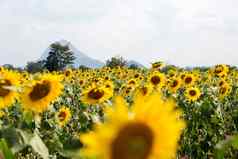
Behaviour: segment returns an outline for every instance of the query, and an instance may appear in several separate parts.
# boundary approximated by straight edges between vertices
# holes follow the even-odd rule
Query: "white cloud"
[[[64,39],[71,41],[75,46],[90,56],[103,60],[113,55],[120,54],[130,59],[134,59],[146,64],[157,58],[165,60],[178,65],[205,65],[219,63],[237,64],[237,57],[236,53],[238,46],[236,43],[238,39],[238,12],[236,8],[238,7],[238,2],[234,0],[202,0],[198,1],[192,0],[129,0],[89,0],[85,1],[81,0],[24,0],[20,1],[10,0],[0,0],[1,19],[0,24],[0,64],[7,63],[11,63],[19,65],[23,65],[28,61],[37,59],[48,46],[52,42],[57,40]]]

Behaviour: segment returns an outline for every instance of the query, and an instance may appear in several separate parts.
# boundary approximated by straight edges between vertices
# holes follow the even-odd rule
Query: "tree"
[[[175,70],[179,67],[177,67],[174,65],[167,64],[166,66],[161,69],[161,72],[167,73],[172,70],[176,71]]]
[[[84,65],[81,65],[77,68],[83,71],[91,70],[90,69],[90,68]]]
[[[1,66],[0,67],[1,67],[5,68],[9,70],[12,70],[20,72],[24,70],[20,67],[15,67],[14,65],[10,64],[5,64]]]
[[[15,70],[15,67],[11,64],[4,64],[3,67],[9,70]]]
[[[68,45],[61,45],[61,44],[57,42],[50,45],[50,51],[45,63],[44,67],[50,71],[57,71],[62,70],[68,65],[70,65],[74,63],[75,58],[73,54],[74,54],[70,49]]]
[[[29,72],[31,73],[35,73],[40,72],[43,70],[44,70],[44,65],[45,61],[38,61],[36,62],[28,62],[25,69]]]
[[[112,58],[106,61],[106,66],[109,67],[113,68],[118,67],[123,67],[127,65],[127,62],[123,57],[119,56],[115,56],[117,57],[112,57]]]
[[[131,64],[130,66],[129,64],[129,69],[136,69],[134,70],[141,68],[136,64]]]

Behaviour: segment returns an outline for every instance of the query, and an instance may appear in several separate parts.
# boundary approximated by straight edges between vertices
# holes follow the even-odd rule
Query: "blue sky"
[[[63,39],[70,41],[77,48],[90,56],[103,61],[112,56],[117,55],[121,55],[128,59],[133,59],[145,64],[147,64],[157,59],[181,66],[192,65],[212,65],[217,63],[238,64],[238,9],[238,0],[148,0],[44,0],[0,0],[0,64],[8,63],[22,66],[28,61],[34,60],[38,59],[50,43]]]

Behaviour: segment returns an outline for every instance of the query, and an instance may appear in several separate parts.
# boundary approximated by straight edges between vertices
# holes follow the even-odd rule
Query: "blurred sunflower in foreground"
[[[46,110],[50,104],[52,102],[61,94],[63,87],[62,83],[61,85],[61,80],[60,76],[49,74],[45,74],[41,76],[40,75],[40,79],[35,81],[31,81],[31,82],[27,87],[26,85],[21,96],[21,101],[24,109],[32,111],[36,113],[40,113]]]
[[[152,95],[145,100],[136,99],[135,103],[130,111],[122,98],[118,97],[116,98],[114,107],[106,109],[106,118],[105,123],[96,125],[95,131],[85,134],[80,137],[85,147],[81,151],[82,154],[90,157],[95,157],[101,159],[170,159],[175,158],[179,139],[182,131],[185,126],[184,122],[180,118],[181,112],[175,109],[175,103],[171,101],[163,101],[158,93],[157,95]]]

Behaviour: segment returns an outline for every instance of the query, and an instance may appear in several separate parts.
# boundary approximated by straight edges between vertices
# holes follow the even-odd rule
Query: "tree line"
[[[50,44],[50,49],[48,55],[46,59],[35,61],[31,61],[26,64],[25,68],[21,68],[19,67],[17,68],[10,64],[6,64],[2,66],[6,68],[14,70],[22,71],[26,71],[25,70],[32,73],[43,72],[41,71],[47,70],[51,72],[54,71],[59,71],[63,70],[67,68],[74,68],[74,62],[76,58],[73,51],[69,48],[69,45],[63,45],[58,42],[57,42]],[[137,69],[140,67],[139,66],[135,64],[131,64],[128,66],[128,61],[123,58],[124,57],[119,56],[115,56],[107,60],[105,66],[108,67],[114,68],[115,67],[123,67],[127,66],[128,67],[132,69]],[[81,65],[77,68],[80,69],[91,69],[86,66],[82,65]]]
[[[58,71],[63,70],[68,67],[70,68],[74,68],[73,63],[74,65],[74,60],[77,58],[74,56],[74,52],[71,51],[68,45],[61,45],[61,44],[57,42],[50,45],[50,50],[46,59],[37,61],[35,62],[28,62],[25,69],[30,72],[34,73],[39,72],[43,70],[47,70],[51,72],[54,71]],[[115,56],[110,59],[107,60],[105,66],[113,68],[114,67],[123,67],[127,66],[128,62],[123,57],[119,56]],[[138,69],[136,68],[140,67],[135,64],[132,64],[128,67],[132,69]],[[86,66],[81,65],[80,67],[79,65],[79,69],[90,69]]]

